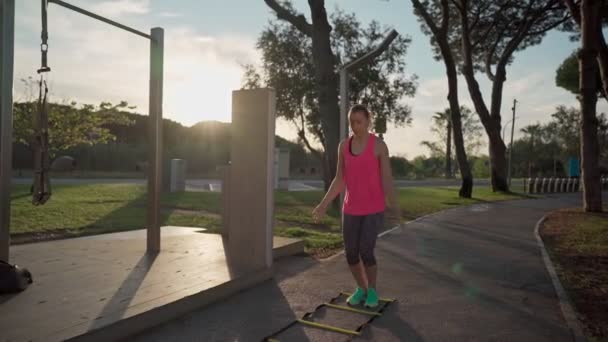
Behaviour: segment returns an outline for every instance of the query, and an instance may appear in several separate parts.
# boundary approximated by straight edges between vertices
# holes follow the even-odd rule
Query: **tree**
[[[579,156],[581,151],[580,148],[580,132],[581,127],[580,122],[581,115],[579,110],[573,107],[568,108],[564,106],[557,106],[555,114],[554,112],[551,116],[553,120],[547,124],[546,133],[550,136],[549,140],[554,141],[559,145],[561,152],[562,150],[561,158],[565,159],[571,156]]]
[[[412,163],[416,179],[422,179],[432,177],[437,177],[441,175],[443,171],[443,161],[441,158],[430,156],[432,157],[426,158],[423,156],[418,156],[413,159]]]
[[[449,108],[441,112],[436,112],[433,118],[434,125],[432,126],[431,130],[441,138],[444,138],[440,141],[445,141],[445,158],[446,162],[445,175],[446,178],[452,178],[453,176],[451,161],[452,157],[452,150],[451,146],[452,140],[452,133],[451,114]],[[462,114],[462,107],[461,112]]]
[[[63,104],[55,103],[49,103],[49,143],[52,155],[57,153],[82,144],[91,145],[112,141],[117,137],[110,132],[109,125],[130,125],[134,122],[129,119],[126,111],[133,108],[124,101],[116,105],[104,101],[98,106],[86,104],[80,106],[75,101]],[[37,102],[28,97],[25,102],[15,102],[13,119],[14,135],[14,141],[30,148],[33,137],[33,119],[37,109]],[[33,79],[22,80],[27,89],[34,89]]]
[[[489,178],[490,174],[489,169],[489,157],[485,155],[481,156],[475,156],[471,158],[471,163],[473,166],[473,172],[475,177],[480,178]]]
[[[608,3],[605,1],[597,1],[595,9],[597,9],[598,23],[596,28],[597,32],[593,33],[594,44],[597,51],[596,57],[597,65],[596,67],[599,72],[604,94],[608,94],[608,46],[606,43],[602,28],[608,24]],[[564,31],[576,33],[571,38],[572,40],[577,41],[581,39],[582,35],[581,29],[582,23],[581,8],[582,4],[582,0],[563,0],[563,2],[568,9],[572,19],[563,29]]]
[[[556,85],[569,91],[576,95],[580,94],[579,81],[579,67],[578,63],[577,52],[575,51],[563,61],[556,71]],[[597,89],[599,95],[605,98],[606,97],[602,87],[601,76],[598,69],[596,69]]]
[[[251,72],[254,66],[246,66],[244,87],[265,85],[275,88],[277,92],[277,115],[286,119],[296,126],[300,140],[314,155],[323,160],[325,186],[328,187],[335,174],[339,129],[339,117],[337,72],[339,64],[366,54],[384,38],[383,30],[377,22],[372,22],[367,28],[363,28],[354,15],[338,11],[328,18],[323,1],[309,0],[313,22],[309,24],[303,15],[297,14],[288,0],[279,4],[274,1],[266,0],[267,4],[273,9],[281,20],[270,22],[259,38],[257,46],[262,51],[263,75]],[[364,103],[370,107],[375,117],[374,125],[379,133],[387,121],[402,125],[411,122],[410,108],[400,100],[405,96],[412,96],[416,90],[415,78],[405,77],[405,55],[410,42],[409,37],[398,37],[384,53],[374,63],[358,69],[351,75],[349,100],[353,103]],[[321,144],[321,150],[313,147],[315,141]],[[308,133],[312,134],[313,139],[309,138]]]
[[[393,172],[395,177],[407,177],[413,171],[414,167],[405,157],[391,156],[390,158],[391,168]]]
[[[473,179],[464,146],[458,91],[456,61],[449,43],[450,24],[453,20],[454,11],[449,4],[448,0],[434,1],[431,5],[427,1],[411,0],[414,8],[414,12],[423,24],[422,31],[432,36],[431,42],[435,45],[438,51],[437,56],[443,59],[448,80],[448,94],[447,98],[450,106],[451,120],[457,159],[460,170],[462,182],[459,192],[460,197],[470,198],[472,195],[473,183]]]
[[[281,4],[274,0],[264,0],[267,5],[274,11],[279,19],[289,22],[297,31],[311,39],[312,62],[315,82],[315,97],[307,101],[314,101],[318,109],[317,113],[319,120],[324,139],[322,143],[325,152],[323,157],[325,188],[329,188],[329,183],[336,173],[339,136],[338,78],[336,73],[337,67],[337,60],[332,50],[330,34],[332,30],[325,8],[324,0],[309,0],[310,14],[313,23],[308,22],[304,15],[297,13],[287,0]]]
[[[565,59],[556,71],[556,76],[555,81],[557,86],[567,90],[575,94],[579,94],[579,83],[578,62],[576,52],[573,52],[570,56]]]
[[[514,150],[519,157],[519,165],[514,163],[516,174],[532,177],[540,174],[549,175],[557,175],[564,171],[563,166],[570,157],[580,158],[581,148],[581,113],[579,109],[572,107],[558,106],[551,116],[551,120],[545,124],[540,123],[529,125],[521,129],[523,137],[514,142]],[[600,157],[608,159],[608,116],[602,113],[597,116],[598,122],[598,137],[600,149]]]
[[[453,0],[452,2],[459,15],[459,22],[452,30],[452,46],[459,51],[462,72],[466,80],[470,96],[488,136],[491,165],[491,180],[494,191],[508,191],[506,153],[506,147],[501,136],[501,112],[503,86],[506,80],[506,67],[514,60],[514,53],[541,42],[544,35],[550,30],[563,24],[567,21],[563,7],[558,0],[480,0],[476,1],[464,0]],[[485,101],[475,75],[477,71],[484,70],[492,85],[490,107]]]
[[[588,212],[602,212],[602,197],[600,185],[599,158],[599,146],[597,133],[598,127],[598,121],[596,116],[597,94],[597,75],[596,71],[599,42],[598,32],[601,32],[600,9],[600,1],[582,0],[580,5],[581,21],[581,39],[582,45],[579,55],[579,61],[581,97],[581,157],[583,188],[584,210]]]
[[[515,142],[513,148],[519,159],[524,164],[518,167],[513,161],[514,175],[517,171],[521,175],[526,175],[530,177],[542,175],[548,175],[557,176],[558,169],[558,165],[562,165],[565,163],[558,163],[558,160],[563,160],[572,155],[565,154],[559,144],[558,137],[556,133],[556,121],[543,125],[539,123],[528,125],[520,130],[524,135],[521,139]]]
[[[580,30],[581,49],[578,54],[579,66],[579,79],[581,111],[582,115],[581,124],[581,143],[584,208],[585,211],[593,212],[602,210],[602,195],[599,189],[600,179],[599,161],[600,151],[597,136],[598,121],[596,115],[597,93],[597,70],[599,69],[604,94],[608,94],[608,47],[605,40],[602,27],[606,24],[608,17],[608,5],[605,1],[571,0],[563,0],[569,11],[575,24]]]
[[[427,141],[420,142],[422,145],[430,149],[432,155],[445,158],[445,175],[447,179],[453,177],[453,169],[451,163],[452,153],[451,149],[452,141],[452,130],[450,109],[448,108],[441,112],[436,112],[433,118],[433,123],[430,129],[439,140],[433,142]],[[460,111],[461,111],[462,127],[466,153],[470,156],[476,153],[481,144],[480,135],[482,128],[477,117],[466,106],[461,106]]]

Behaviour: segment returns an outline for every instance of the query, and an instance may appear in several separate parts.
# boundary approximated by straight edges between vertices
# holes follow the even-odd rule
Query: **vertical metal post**
[[[347,117],[349,106],[349,99],[348,84],[349,78],[348,71],[344,68],[340,70],[340,125],[340,141],[343,141],[348,135],[348,128]]]
[[[150,77],[149,100],[149,138],[148,142],[149,148],[148,153],[149,157],[148,174],[148,195],[147,218],[147,251],[155,253],[160,251],[160,203],[162,171],[162,150],[163,143],[162,126],[163,114],[162,116],[163,96],[163,66],[164,32],[163,28],[153,28],[151,31],[150,50]]]
[[[509,188],[511,185],[511,171],[512,159],[513,141],[514,133],[516,106],[517,101],[518,100],[514,99],[512,111],[513,111],[512,125],[511,134],[511,138],[509,151],[508,166],[508,182]]]
[[[15,4],[14,0],[2,0],[0,3],[0,260],[9,262],[10,228],[10,209],[12,166],[12,128],[13,106],[12,92],[13,88],[14,33],[14,16]]]
[[[339,135],[340,141],[344,141],[348,135],[348,120],[347,116],[349,107],[349,96],[348,87],[349,79],[347,67],[340,70],[340,116],[339,125],[340,133]],[[340,195],[340,207],[344,200],[344,191]]]

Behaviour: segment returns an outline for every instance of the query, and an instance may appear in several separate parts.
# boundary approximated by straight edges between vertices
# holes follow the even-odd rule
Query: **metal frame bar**
[[[160,198],[162,174],[162,123],[163,113],[162,109],[163,101],[163,76],[164,42],[164,30],[160,28],[152,28],[151,33],[147,34],[60,0],[41,0],[43,5],[43,20],[46,20],[45,5],[53,3],[140,36],[150,40],[150,74],[149,97],[149,126],[148,131],[149,135],[148,148],[148,198],[146,224],[147,232],[147,251],[151,253],[158,253],[160,249]]]
[[[162,128],[164,32],[162,28],[153,28],[149,35],[59,0],[42,0],[43,23],[46,19],[46,4],[53,3],[151,40],[150,55],[149,135],[148,199],[147,216],[147,252],[160,252],[160,202],[162,147]],[[10,236],[10,203],[12,168],[12,135],[13,101],[12,97],[14,58],[14,22],[15,0],[0,0],[0,7],[0,260],[9,262]]]
[[[13,102],[12,93],[13,87],[14,55],[14,26],[15,4],[15,0],[2,0],[0,3],[0,260],[9,262],[10,230],[10,210],[12,167],[12,146]]]
[[[143,37],[149,39],[153,39],[151,35],[147,34],[114,21],[103,17],[91,12],[85,10],[60,0],[45,0],[49,3],[53,3],[64,7],[70,9],[74,11],[93,18],[111,25],[122,29]]]
[[[159,253],[161,240],[160,233],[160,198],[162,174],[162,160],[163,140],[162,127],[163,113],[162,109],[163,103],[163,76],[164,30],[161,28],[155,28],[151,29],[150,62],[149,110],[149,111],[148,170],[148,195],[147,218],[147,252]]]

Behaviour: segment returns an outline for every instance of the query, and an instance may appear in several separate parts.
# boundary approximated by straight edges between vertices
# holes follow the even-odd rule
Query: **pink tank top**
[[[363,152],[358,155],[353,155],[351,151],[352,135],[343,146],[344,164],[344,178],[346,186],[346,192],[343,205],[343,212],[350,215],[369,215],[385,211],[385,199],[381,176],[380,161],[374,154],[376,137],[374,134],[370,134],[367,144]]]

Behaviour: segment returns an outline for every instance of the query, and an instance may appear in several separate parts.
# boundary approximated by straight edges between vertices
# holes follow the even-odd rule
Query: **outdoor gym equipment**
[[[283,328],[264,338],[263,341],[270,342],[279,342],[280,340],[277,336],[297,324],[302,324],[306,326],[317,328],[347,335],[351,338],[361,335],[364,328],[373,322],[376,318],[380,317],[385,309],[392,303],[396,301],[396,299],[384,298],[379,298],[379,306],[373,310],[369,310],[348,305],[341,305],[337,304],[341,298],[350,296],[352,293],[340,292],[336,297],[332,298],[329,302],[319,305],[311,312],[305,313],[302,318],[295,320]],[[369,316],[369,319],[354,329],[343,328],[312,321],[309,319],[313,318],[316,312],[323,307],[332,309],[361,314]]]

